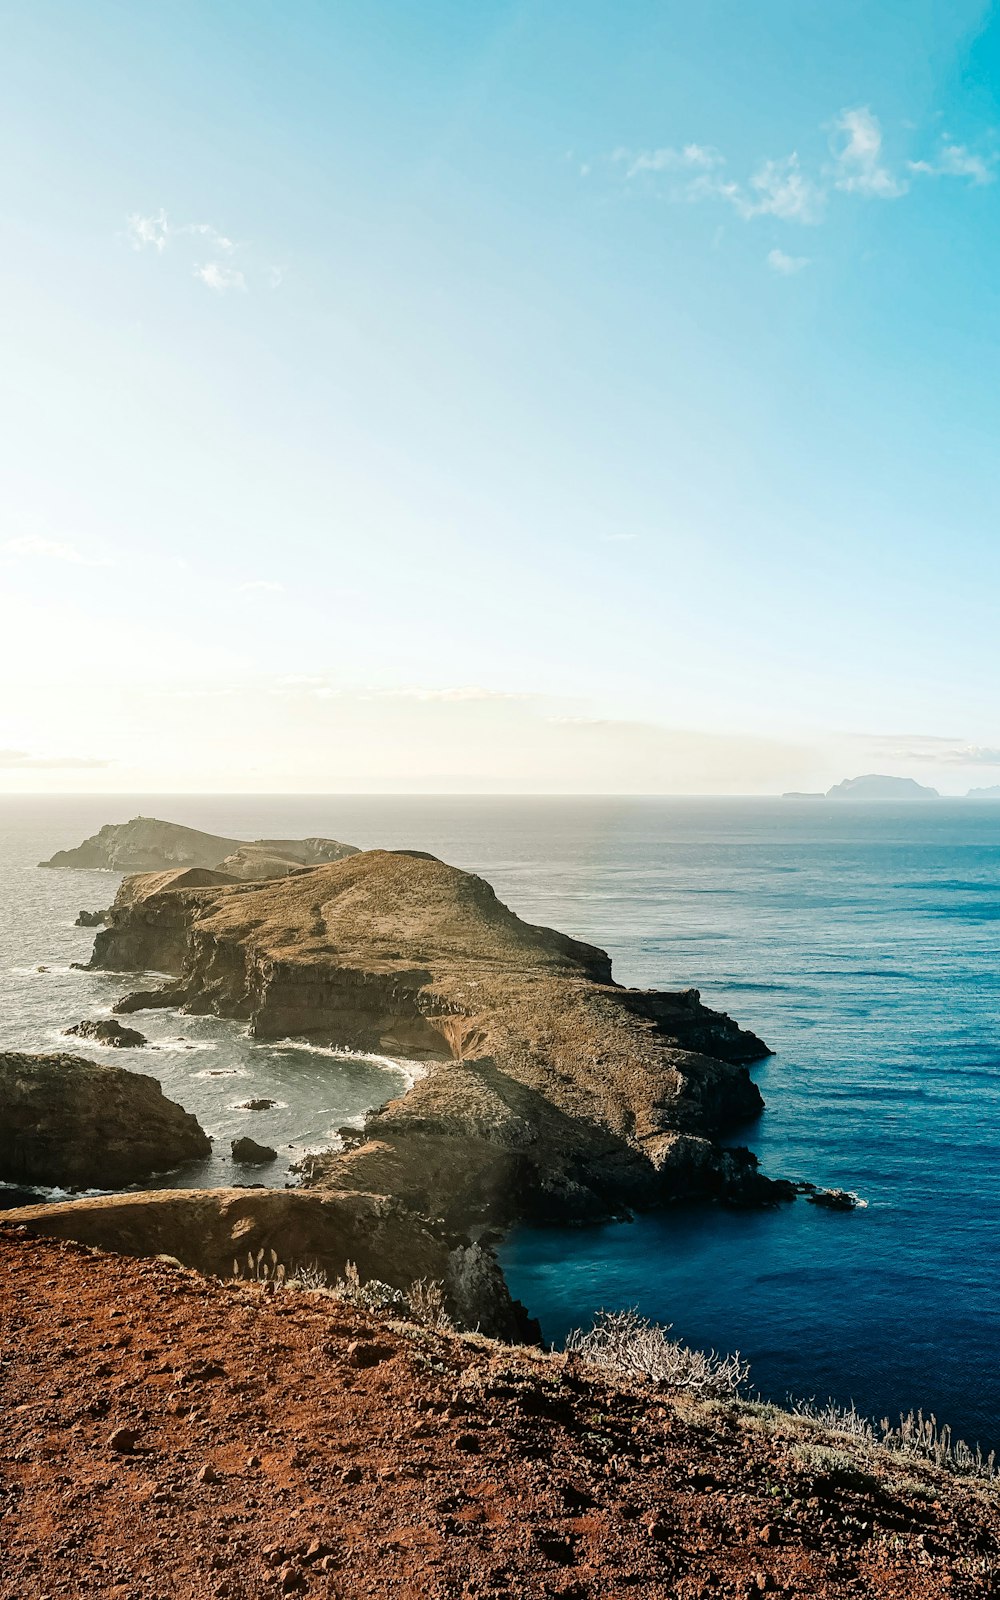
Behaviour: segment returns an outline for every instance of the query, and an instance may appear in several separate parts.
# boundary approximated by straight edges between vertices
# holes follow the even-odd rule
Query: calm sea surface
[[[689,1208],[610,1228],[520,1232],[502,1251],[509,1281],[555,1341],[602,1306],[637,1305],[695,1344],[742,1351],[763,1394],[834,1396],[880,1415],[923,1404],[966,1436],[1000,1446],[1000,1239],[997,1198],[1000,1166],[1000,805],[946,802],[900,806],[744,801],[143,796],[0,801],[0,1046],[51,1050],[72,1021],[103,1014],[132,980],[70,971],[69,962],[87,958],[93,935],[71,925],[79,908],[107,905],[119,880],[109,873],[38,871],[36,861],[138,811],[237,837],[331,835],[359,844],[420,847],[486,876],[515,911],[606,947],[625,984],[700,987],[704,998],[761,1034],[778,1053],[754,1070],[768,1109],[739,1139],[758,1153],[766,1172],[856,1189],[868,1209],[841,1216],[799,1203],[763,1214]],[[285,1182],[288,1161],[406,1085],[405,1066],[375,1059],[342,1059],[292,1046],[256,1045],[233,1023],[153,1012],[135,1019],[155,1048],[113,1055],[115,1061],[152,1074],[217,1137],[215,1157],[171,1182],[233,1182],[227,1141],[242,1131],[281,1148],[267,1181]],[[280,1101],[273,1112],[240,1112],[239,1101],[262,1094]]]

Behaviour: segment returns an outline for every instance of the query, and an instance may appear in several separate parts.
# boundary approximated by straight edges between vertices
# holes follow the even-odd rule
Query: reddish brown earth
[[[868,1479],[804,1470],[787,1432],[747,1408],[715,1407],[607,1384],[561,1357],[400,1325],[320,1296],[221,1283],[169,1264],[105,1255],[80,1244],[38,1239],[8,1224],[0,1229],[1,1594],[5,1600],[100,1596],[110,1600],[266,1600],[286,1593],[359,1600],[373,1597],[671,1596],[672,1600],[769,1595],[928,1600],[996,1595],[996,1492],[912,1467]]]

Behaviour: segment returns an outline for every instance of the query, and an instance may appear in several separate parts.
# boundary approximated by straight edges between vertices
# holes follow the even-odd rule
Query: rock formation
[[[35,1055],[0,1053],[0,1178],[13,1183],[108,1188],[125,1185],[210,1154],[211,1144],[194,1116],[163,1095],[159,1084],[151,1077],[69,1055]]]
[[[241,1165],[258,1166],[269,1164],[277,1159],[277,1151],[272,1147],[259,1144],[250,1137],[242,1137],[231,1141],[231,1155],[234,1162]]]
[[[106,910],[96,910],[92,912],[81,908],[73,926],[89,928],[99,927],[104,923],[106,916]]]
[[[299,869],[339,860],[357,852],[354,846],[327,839],[241,841],[198,831],[181,825],[150,818],[136,817],[127,823],[106,825],[76,848],[59,851],[40,866],[55,868],[106,869],[127,873],[160,871],[182,867],[219,869],[235,880],[253,880],[284,876]]]
[[[113,1018],[83,1021],[65,1030],[66,1035],[79,1037],[116,1048],[142,1048],[147,1042],[146,1037],[138,1030],[126,1027]]]
[[[428,1069],[409,1094],[368,1115],[365,1139],[354,1148],[312,1163],[311,1182],[330,1188],[393,1194],[424,1214],[463,1228],[475,1221],[501,1225],[523,1217],[592,1218],[688,1194],[743,1200],[784,1197],[786,1190],[761,1178],[748,1151],[719,1148],[713,1135],[753,1117],[763,1105],[745,1064],[769,1053],[761,1040],[701,1004],[697,992],[632,991],[615,984],[606,952],[515,917],[482,879],[420,854],[372,851],[274,883],[190,885],[189,877],[132,878],[124,884],[95,943],[92,966],[117,970],[153,968],[176,976],[163,990],[123,1000],[116,1011],[163,1003],[246,1020],[256,1038],[301,1037],[331,1045],[422,1059]]]

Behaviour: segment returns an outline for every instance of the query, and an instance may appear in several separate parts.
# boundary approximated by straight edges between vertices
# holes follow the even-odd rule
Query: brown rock
[[[357,1368],[365,1368],[377,1365],[391,1357],[393,1353],[392,1347],[357,1340],[353,1340],[347,1346],[345,1358],[349,1366]]]
[[[142,1048],[147,1042],[146,1038],[140,1031],[124,1026],[113,1018],[83,1021],[65,1030],[66,1036],[76,1036],[116,1048]]]
[[[231,1152],[233,1161],[238,1164],[256,1166],[268,1164],[277,1159],[277,1151],[271,1147],[262,1145],[248,1137],[242,1137],[231,1141]]]
[[[4,1053],[0,1055],[0,1177],[8,1180],[85,1187],[119,1187],[209,1154],[212,1146],[194,1116],[163,1095],[159,1084],[151,1077],[70,1055],[35,1055]]]

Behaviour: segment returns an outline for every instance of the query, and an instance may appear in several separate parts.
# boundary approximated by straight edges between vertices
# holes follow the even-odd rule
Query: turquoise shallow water
[[[830,1215],[804,1204],[753,1214],[686,1208],[609,1229],[520,1233],[503,1250],[511,1283],[555,1340],[602,1305],[637,1304],[694,1343],[743,1350],[763,1393],[833,1395],[879,1415],[922,1404],[969,1436],[1000,1444],[1000,1374],[995,1359],[1000,1303],[997,1178],[1000,1167],[1000,806],[966,803],[883,807],[768,801],[148,797],[0,802],[0,1043],[48,1049],[64,1023],[95,1013],[129,983],[65,970],[89,949],[88,933],[70,927],[76,910],[110,898],[109,874],[40,873],[32,863],[109,821],[144,812],[243,837],[328,833],[360,844],[413,845],[483,873],[518,913],[604,945],[626,984],[700,987],[706,1002],[729,1010],[779,1052],[755,1070],[768,1110],[737,1138],[757,1151],[767,1172],[855,1188],[869,1203],[863,1212]],[[158,1016],[163,1049],[134,1059],[226,1139],[233,1121],[293,1153],[405,1084],[401,1067],[254,1047],[232,1023]],[[275,1126],[232,1110],[231,1101],[273,1091],[285,1103]],[[246,1075],[236,1080],[204,1075],[218,1068]]]

